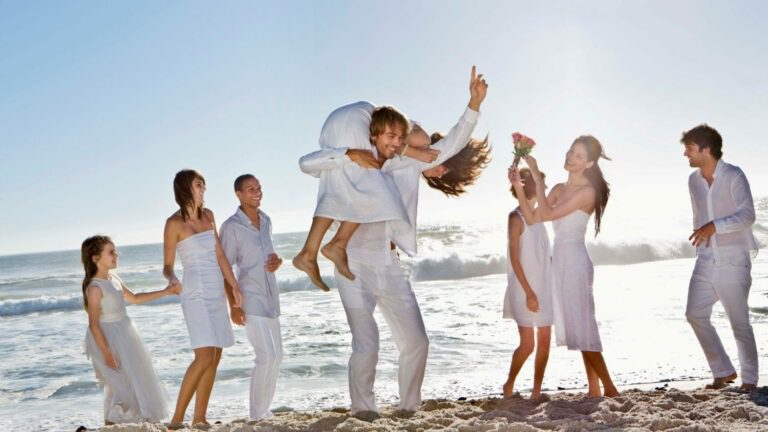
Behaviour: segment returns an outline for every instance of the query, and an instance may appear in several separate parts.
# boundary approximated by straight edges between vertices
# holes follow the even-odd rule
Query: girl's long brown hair
[[[580,143],[584,145],[587,151],[588,161],[594,162],[592,167],[585,169],[584,175],[596,192],[595,197],[595,237],[600,231],[601,220],[608,202],[610,194],[610,185],[605,179],[598,162],[600,158],[611,160],[605,154],[601,143],[594,137],[590,135],[585,135],[577,137],[572,144]]]
[[[199,179],[205,184],[205,178],[197,171],[190,169],[185,169],[178,172],[175,176],[173,183],[174,194],[175,200],[179,206],[181,215],[183,220],[185,221],[190,217],[186,207],[194,205],[194,200],[192,192],[192,184],[194,180]],[[197,209],[197,216],[198,218],[202,217],[202,206]]]
[[[83,300],[85,309],[88,310],[88,303],[86,291],[93,277],[96,273],[98,269],[93,259],[94,256],[99,256],[107,244],[114,244],[110,237],[102,235],[95,235],[84,240],[81,246],[81,259],[85,274],[82,285]]]
[[[466,192],[466,187],[474,184],[491,159],[490,154],[491,148],[487,135],[483,140],[472,138],[466,146],[455,155],[445,161],[442,165],[447,168],[447,172],[440,178],[432,178],[424,176],[427,183],[431,188],[436,189],[449,196],[458,196]],[[431,141],[433,145],[445,137],[441,133],[436,132],[431,135]]]

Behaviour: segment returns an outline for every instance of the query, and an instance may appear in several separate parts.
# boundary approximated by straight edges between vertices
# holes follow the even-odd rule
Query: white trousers
[[[263,317],[252,315],[246,315],[246,322],[245,326],[246,334],[254,349],[255,354],[254,365],[251,375],[250,392],[250,420],[257,420],[273,416],[270,407],[275,393],[277,378],[282,357],[282,345],[279,319]]]
[[[736,372],[710,319],[713,305],[720,301],[730,322],[737,346],[740,365],[742,382],[746,384],[758,384],[758,357],[753,330],[749,320],[748,296],[751,285],[751,262],[747,253],[721,260],[717,265],[712,258],[700,257],[697,261],[690,281],[686,311],[686,316],[702,347],[714,378],[726,377]]]
[[[429,343],[419,307],[406,273],[401,266],[397,255],[393,251],[393,264],[385,266],[372,266],[353,261],[349,261],[350,269],[356,277],[353,282],[336,273],[335,277],[352,335],[352,354],[349,361],[349,385],[352,413],[363,411],[377,411],[373,389],[379,348],[379,331],[373,315],[374,309],[378,305],[391,331],[399,352],[398,380],[400,400],[399,409],[414,411],[421,406],[421,390],[426,364]]]

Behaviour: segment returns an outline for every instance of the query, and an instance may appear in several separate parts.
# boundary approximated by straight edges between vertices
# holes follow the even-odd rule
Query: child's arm
[[[509,253],[512,267],[516,277],[526,295],[526,304],[529,310],[533,312],[538,312],[539,308],[538,300],[536,295],[530,286],[520,262],[520,237],[524,229],[521,218],[514,212],[509,214],[508,225]]]
[[[518,168],[513,166],[508,169],[508,177],[510,182],[515,190],[515,193],[519,203],[519,207],[522,215],[528,225],[540,222],[538,216],[535,211],[530,205],[528,200],[524,198],[522,199],[519,197],[526,197],[526,194],[524,190],[524,185],[520,177]]]
[[[136,293],[132,292],[120,279],[124,299],[132,304],[140,304],[171,295],[176,295],[180,293],[181,289],[179,285],[167,285],[164,289],[155,291]]]
[[[229,305],[232,307],[239,308],[242,304],[242,294],[239,285],[233,272],[232,267],[223,251],[216,227],[214,216],[211,210],[207,209],[204,209],[204,213],[209,219],[212,225],[214,232],[216,244],[216,255],[219,266],[225,280],[232,288],[232,293],[235,301]]]
[[[98,348],[102,353],[105,362],[108,367],[115,369],[119,369],[119,364],[116,357],[111,352],[108,343],[100,326],[100,308],[102,296],[102,290],[97,285],[92,285],[87,288],[88,309],[87,307],[89,322],[89,328]]]

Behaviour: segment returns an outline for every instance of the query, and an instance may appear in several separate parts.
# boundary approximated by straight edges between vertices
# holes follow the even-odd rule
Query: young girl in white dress
[[[564,167],[568,172],[568,182],[555,185],[547,196],[540,181],[541,177],[535,158],[527,156],[526,161],[537,184],[538,207],[534,209],[524,200],[520,201],[520,208],[528,219],[539,219],[543,221],[552,221],[555,234],[552,258],[553,278],[553,298],[554,322],[558,345],[566,345],[568,349],[581,351],[588,383],[588,397],[599,397],[603,395],[609,397],[619,396],[618,391],[612,381],[602,354],[602,347],[596,319],[593,292],[593,266],[585,245],[585,235],[590,217],[594,212],[596,235],[600,230],[600,224],[611,191],[598,164],[600,158],[607,158],[599,141],[591,135],[577,137],[566,154]],[[518,194],[523,190],[517,168],[510,168],[510,178]],[[599,389],[602,381],[604,393]]]
[[[508,282],[504,300],[503,317],[507,319],[514,319],[518,326],[520,342],[513,354],[507,382],[502,386],[505,399],[512,396],[516,377],[527,359],[535,350],[534,381],[531,398],[535,400],[540,396],[543,378],[549,355],[553,318],[552,301],[551,258],[548,234],[543,224],[539,220],[526,221],[519,208],[511,212],[508,219],[508,249],[507,268]],[[536,192],[536,183],[533,179],[530,170],[524,169],[519,172],[525,184],[522,197],[512,186],[511,192],[519,201],[526,201],[532,209],[537,201]]]
[[[177,173],[173,181],[175,199],[180,209],[166,220],[163,245],[164,259],[163,273],[172,286],[181,285],[180,301],[195,358],[186,371],[180,388],[176,406],[171,422],[176,426],[183,421],[186,409],[194,394],[196,400],[192,424],[209,424],[206,418],[207,408],[223,349],[234,345],[234,337],[229,318],[227,303],[232,307],[240,307],[242,300],[241,291],[230,264],[223,252],[216,229],[213,212],[204,207],[205,179],[197,171],[185,169]],[[174,273],[175,258],[178,251],[184,271],[182,284]],[[232,291],[225,292],[224,277]]]
[[[134,294],[116,274],[109,272],[117,267],[118,255],[114,244],[108,236],[92,236],[82,242],[81,257],[85,272],[82,288],[85,308],[88,314],[89,324],[85,340],[85,352],[93,363],[97,379],[105,390],[104,417],[106,425],[121,423],[158,422],[164,419],[168,413],[167,395],[152,365],[150,356],[126,312],[125,299],[134,305],[169,295],[178,294],[178,288],[169,286],[162,290]]]

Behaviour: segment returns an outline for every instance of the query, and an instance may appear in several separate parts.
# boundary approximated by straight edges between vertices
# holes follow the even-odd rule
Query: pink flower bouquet
[[[532,150],[536,143],[533,139],[522,134],[518,132],[512,133],[512,137],[514,148],[514,156],[513,166],[517,166],[520,160],[524,157],[531,153]]]

